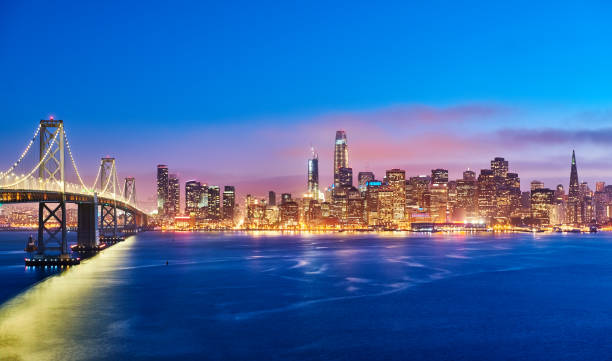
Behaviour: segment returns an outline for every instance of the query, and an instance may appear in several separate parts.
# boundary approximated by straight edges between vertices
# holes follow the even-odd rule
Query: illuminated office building
[[[386,177],[388,186],[393,190],[393,197],[392,214],[393,212],[392,220],[397,224],[405,219],[406,197],[406,178],[404,170],[396,169],[386,170]]]
[[[335,187],[341,186],[340,177],[340,168],[349,168],[348,155],[348,148],[347,139],[345,131],[337,131],[336,133],[334,151],[334,170],[334,183]],[[352,184],[352,178],[351,180],[351,186]]]
[[[223,193],[223,206],[222,211],[224,220],[233,221],[235,216],[235,186],[225,186]]]
[[[538,180],[533,180],[530,184],[530,190],[533,191],[538,189],[542,189],[545,188],[543,182]]]
[[[444,169],[432,169],[431,181],[429,189],[430,196],[429,201],[429,211],[432,222],[443,223],[447,221],[448,188],[448,170]]]
[[[168,167],[165,165],[157,165],[157,207],[159,215],[166,215],[167,204],[168,200]]]
[[[366,183],[365,200],[365,215],[366,221],[369,226],[374,226],[378,225],[378,195],[379,188],[382,186],[382,182],[373,180]]]
[[[309,193],[314,200],[319,200],[320,196],[319,183],[318,157],[318,156],[313,147],[312,152],[312,157],[308,161],[308,168],[307,187],[308,195]]]
[[[349,168],[343,167],[338,170],[338,178],[339,186],[349,186],[349,187],[353,185],[353,172],[352,168]]]
[[[570,177],[568,192],[567,211],[567,216],[566,221],[571,224],[578,225],[582,223],[584,218],[583,215],[584,202],[580,191],[580,187],[578,177],[577,167],[575,153],[573,150],[572,155]]]
[[[375,179],[374,173],[369,171],[367,172],[359,172],[358,175],[358,188],[362,195],[365,195],[366,188],[367,188],[366,184],[370,181],[374,181]]]
[[[470,222],[476,221],[478,217],[477,196],[477,184],[474,171],[468,170],[463,173],[463,178],[457,181],[456,190],[457,198],[453,214],[453,220],[459,221]]]
[[[417,213],[424,213],[429,212],[429,196],[427,195],[429,191],[428,189],[432,179],[428,176],[422,175],[420,176],[410,177],[406,184],[406,209],[410,216],[411,215]]]
[[[550,224],[550,216],[551,210],[554,205],[554,190],[546,188],[538,188],[531,191],[531,216],[534,221],[538,224],[545,225]]]
[[[489,169],[482,169],[478,178],[478,210],[480,218],[487,222],[491,222],[497,213],[496,200],[496,193],[497,189],[494,172]]]
[[[172,218],[176,216],[180,215],[180,185],[178,177],[176,174],[170,174],[168,178],[168,191],[167,214]]]
[[[221,213],[220,190],[220,186],[208,186],[208,218],[212,220],[219,220],[221,217]]]
[[[185,182],[185,216],[194,215],[198,213],[202,195],[202,186],[200,182],[193,180]]]

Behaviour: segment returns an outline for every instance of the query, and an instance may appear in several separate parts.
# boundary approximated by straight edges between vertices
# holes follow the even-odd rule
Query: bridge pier
[[[64,198],[58,202],[39,202],[38,223],[38,246],[37,254],[40,256],[46,256],[48,251],[54,251],[59,252],[60,257],[65,258],[69,257],[67,242],[66,217],[66,206]],[[58,224],[57,228],[49,227],[54,224]]]
[[[97,250],[99,245],[98,215],[98,208],[96,203],[78,203],[78,222],[77,243],[78,249],[89,250]]]

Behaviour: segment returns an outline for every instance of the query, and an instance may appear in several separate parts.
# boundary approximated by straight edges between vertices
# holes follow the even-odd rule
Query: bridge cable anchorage
[[[16,183],[2,185],[4,186],[2,187],[12,187],[22,183],[23,182],[27,179],[31,177],[34,172],[39,169],[41,165],[45,162],[47,157],[49,156],[50,152],[53,147],[60,132],[59,131],[54,134],[54,135],[50,144],[44,155],[35,167],[25,176],[15,182]]]
[[[9,169],[3,172],[0,172],[0,179],[4,178],[5,177],[9,174],[18,166],[28,153],[35,140],[39,134],[41,127],[40,123],[34,135],[27,146],[18,159]]]
[[[71,161],[71,162],[76,173],[78,179],[82,187],[83,187],[86,192],[90,192],[89,188],[87,187],[81,177],[77,166],[73,156],[66,132],[64,131],[64,135],[67,148]]]

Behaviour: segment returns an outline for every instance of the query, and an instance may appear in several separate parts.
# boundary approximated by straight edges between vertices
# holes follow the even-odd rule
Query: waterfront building
[[[281,227],[286,228],[294,228],[299,226],[299,206],[297,202],[289,200],[280,205],[279,208]]]
[[[199,211],[199,207],[202,195],[202,186],[200,182],[194,180],[190,180],[185,183],[185,216],[196,215]]]
[[[386,170],[386,177],[388,186],[393,190],[392,209],[392,220],[396,225],[405,220],[406,196],[406,178],[404,170],[396,169]]]
[[[319,200],[320,196],[319,183],[318,156],[318,155],[312,147],[312,155],[308,162],[307,188],[307,191],[311,196],[314,200]]]
[[[435,223],[443,223],[447,222],[448,190],[448,170],[444,169],[433,169],[431,172],[431,181],[429,189],[429,211],[431,219]]]
[[[497,190],[494,172],[489,169],[482,169],[478,178],[478,207],[479,217],[489,223],[490,223],[497,213],[496,200],[496,194]]]
[[[568,189],[567,212],[567,222],[576,225],[582,224],[584,217],[584,204],[582,196],[580,191],[580,187],[578,177],[577,167],[575,155],[575,150],[572,154],[569,188]]]
[[[394,222],[395,196],[395,190],[392,186],[388,185],[381,185],[378,189],[378,202],[377,221],[377,225],[387,228],[395,228],[397,221]]]
[[[379,208],[378,199],[378,189],[382,186],[382,182],[373,180],[366,183],[365,200],[365,214],[366,222],[368,226],[374,226],[378,225],[378,206]]]
[[[212,185],[208,187],[208,206],[207,215],[208,219],[213,220],[217,220],[221,219],[221,212],[220,191],[220,187],[218,186]]]
[[[365,195],[366,190],[367,186],[367,182],[376,180],[373,172],[366,171],[368,172],[359,172],[358,175],[358,188],[362,195]]]
[[[223,193],[223,206],[222,211],[223,215],[223,219],[229,221],[233,221],[235,216],[235,186],[225,186]]]
[[[178,176],[175,174],[170,174],[168,177],[168,191],[167,214],[172,218],[180,214],[180,184]]]
[[[158,213],[161,217],[167,215],[166,213],[168,198],[168,166],[159,164],[157,167],[157,205]]]
[[[334,183],[335,187],[341,186],[340,177],[340,168],[349,168],[348,155],[348,148],[347,139],[345,131],[340,130],[336,132],[334,151],[334,170]],[[352,179],[351,184],[352,186]]]
[[[536,224],[545,225],[551,224],[550,217],[551,209],[554,204],[554,190],[549,189],[541,187],[542,188],[537,188],[531,191],[531,197],[530,201],[531,207],[531,216]]]
[[[431,179],[429,176],[421,175],[420,176],[410,177],[406,184],[406,209],[411,218],[413,214],[420,213],[418,214],[429,212],[428,203],[429,195],[427,195],[429,186]]]
[[[469,170],[463,171],[463,178],[456,181],[456,204],[453,213],[453,220],[464,222],[474,222],[478,219],[477,184],[474,171]]]

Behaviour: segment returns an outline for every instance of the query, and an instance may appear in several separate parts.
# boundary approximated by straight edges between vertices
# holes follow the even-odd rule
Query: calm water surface
[[[348,360],[440,360],[609,359],[612,354],[612,234],[581,235],[521,235],[479,236],[447,235],[417,236],[407,234],[369,235],[294,235],[260,234],[142,233],[63,273],[26,269],[23,265],[23,248],[28,234],[0,233],[0,346],[0,359],[47,360],[165,360],[169,359]]]

